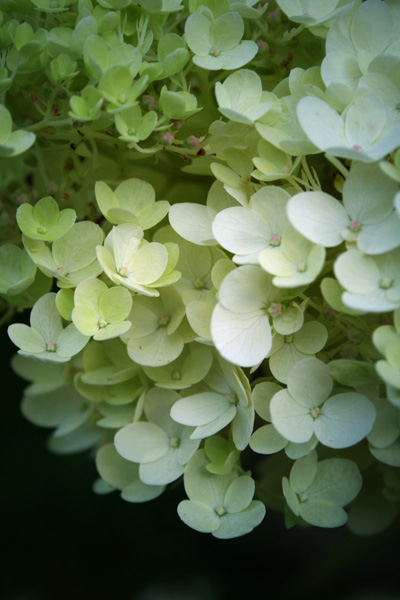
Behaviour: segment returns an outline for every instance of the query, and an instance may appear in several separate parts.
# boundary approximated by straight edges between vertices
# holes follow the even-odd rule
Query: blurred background
[[[238,598],[308,599],[341,600],[400,600],[399,571],[399,524],[382,534],[366,538],[353,537],[346,529],[324,530],[315,528],[286,530],[281,515],[268,511],[264,522],[246,537],[225,541],[195,532],[182,523],[176,513],[176,506],[184,496],[182,485],[172,486],[159,498],[147,504],[135,505],[121,501],[118,492],[105,496],[96,496],[91,489],[96,476],[94,462],[89,455],[57,456],[46,451],[47,431],[33,426],[21,416],[19,406],[24,383],[12,373],[8,363],[15,349],[3,331],[1,345],[3,371],[2,388],[2,486],[1,501],[3,557],[0,561],[0,600],[78,600],[82,599],[153,600],[232,600]]]

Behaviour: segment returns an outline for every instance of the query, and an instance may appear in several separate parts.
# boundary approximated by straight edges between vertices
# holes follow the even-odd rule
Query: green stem
[[[327,160],[333,164],[344,177],[344,178],[348,178],[349,172],[346,168],[341,161],[340,161],[335,157],[326,153],[325,156]]]

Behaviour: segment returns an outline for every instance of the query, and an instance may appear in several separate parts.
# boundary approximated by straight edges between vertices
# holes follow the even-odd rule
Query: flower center
[[[308,496],[305,492],[298,494],[297,496],[300,503],[304,503],[308,498]]]
[[[288,344],[293,342],[293,335],[286,335],[284,339],[285,343],[287,343]]]
[[[160,316],[158,321],[159,325],[165,327],[169,322],[169,317],[167,315],[164,315]]]
[[[321,412],[319,407],[314,407],[316,408],[311,409],[310,414],[311,412],[311,415],[314,419],[318,417],[320,413]]]
[[[37,233],[41,234],[45,234],[47,232],[47,228],[41,225],[37,227]]]
[[[206,287],[202,279],[200,278],[196,278],[193,283],[194,287],[199,290],[204,289]]]
[[[118,274],[122,277],[127,277],[128,269],[126,266],[122,266],[118,271]]]
[[[303,273],[301,272],[305,272],[307,269],[307,263],[305,262],[299,262],[297,265],[297,271]]]
[[[214,46],[210,49],[209,54],[212,56],[217,57],[220,53],[220,51],[218,47]]]
[[[224,507],[222,506],[217,506],[215,509],[215,513],[220,517],[226,514],[226,511]]]
[[[271,238],[270,245],[275,247],[280,245],[281,241],[281,237],[277,234],[273,234]]]
[[[362,150],[361,149],[361,146],[356,144],[352,146],[352,149],[358,151]]]
[[[351,231],[356,233],[359,232],[360,228],[361,228],[361,224],[359,222],[355,221],[351,221],[349,227]]]
[[[180,441],[178,437],[174,437],[174,436],[169,438],[169,444],[171,448],[178,448],[180,444]]]
[[[98,323],[98,327],[101,328],[103,328],[107,326],[108,324],[108,322],[104,319],[99,319]]]
[[[381,289],[388,289],[393,286],[394,280],[387,277],[383,277],[380,282],[380,285]]]
[[[233,394],[226,394],[225,396],[227,400],[231,403],[235,405],[237,404],[237,399],[235,395]]]
[[[55,352],[56,350],[56,344],[53,342],[48,342],[46,347],[46,351],[49,352]]]
[[[176,381],[181,380],[181,372],[179,370],[175,370],[171,375],[171,378]]]
[[[283,310],[283,305],[280,303],[271,303],[267,310],[267,311],[272,317],[276,317],[282,314]]]
[[[62,267],[62,266],[58,268],[58,270],[59,274],[63,276],[67,276],[68,274],[68,269],[66,267]]]

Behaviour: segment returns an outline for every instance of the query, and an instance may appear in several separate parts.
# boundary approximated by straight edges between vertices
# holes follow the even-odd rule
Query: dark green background
[[[2,517],[1,600],[58,600],[103,599],[134,600],[219,600],[245,598],[351,600],[393,600],[398,599],[399,527],[392,528],[389,532],[367,539],[352,537],[344,527],[336,530],[300,529],[286,530],[281,515],[269,512],[261,525],[251,535],[227,541],[218,540],[209,535],[196,533],[181,523],[176,512],[176,505],[185,496],[180,484],[146,505],[133,505],[122,501],[117,493],[99,497],[90,490],[96,475],[93,461],[87,453],[75,456],[54,456],[46,450],[47,432],[28,423],[20,413],[19,404],[24,384],[10,370],[9,361],[14,349],[2,330],[3,393],[2,443]]]

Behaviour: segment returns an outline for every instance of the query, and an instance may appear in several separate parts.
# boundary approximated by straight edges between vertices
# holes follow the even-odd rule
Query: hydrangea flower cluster
[[[92,452],[99,476],[93,486],[98,495],[119,491],[125,502],[146,502],[168,492],[168,485],[184,480],[178,515],[187,526],[222,539],[244,535],[260,524],[267,510],[283,512],[287,527],[305,524],[330,528],[346,524],[356,534],[369,535],[390,526],[400,511],[400,4],[395,0],[159,0],[4,0],[0,13],[0,125],[1,195],[0,298],[3,323],[18,351],[11,366],[27,382],[21,412],[34,424],[52,429],[48,448],[57,453]],[[18,322],[23,309],[31,309],[29,324]],[[248,453],[253,453],[254,473],[248,469]]]

